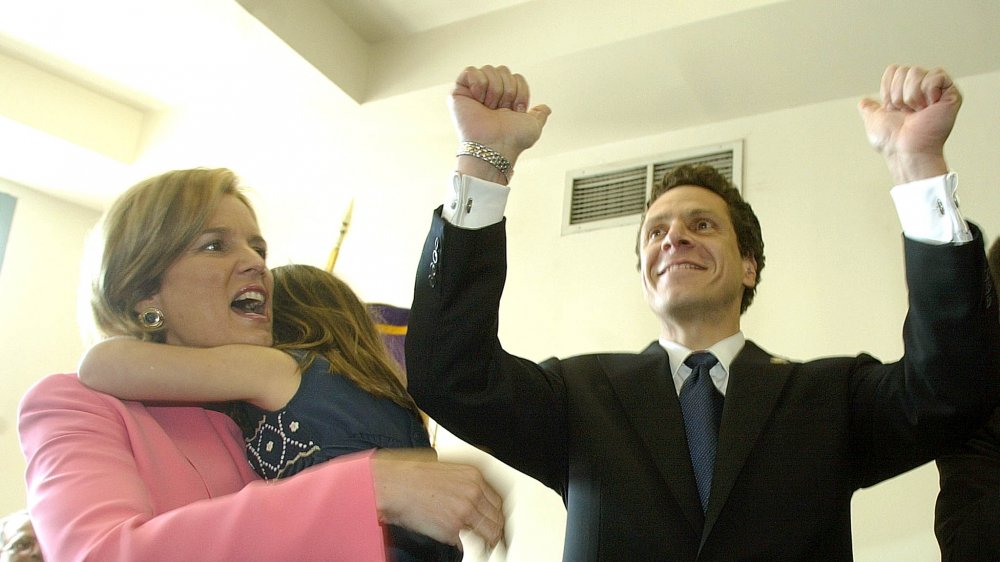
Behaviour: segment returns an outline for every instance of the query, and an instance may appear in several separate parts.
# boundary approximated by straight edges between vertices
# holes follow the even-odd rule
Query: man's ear
[[[755,287],[757,282],[757,262],[753,256],[744,256],[742,260],[743,270],[743,284],[747,287]]]

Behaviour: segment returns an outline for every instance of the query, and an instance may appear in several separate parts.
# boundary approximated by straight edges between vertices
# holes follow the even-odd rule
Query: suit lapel
[[[682,416],[674,386],[670,376],[669,357],[656,341],[652,343],[641,355],[603,355],[600,361],[616,394],[623,405],[627,416],[635,431],[640,436],[673,495],[677,500],[694,530],[702,529],[704,519],[687,448]]]
[[[728,498],[736,479],[773,410],[793,368],[792,364],[769,355],[749,340],[731,365],[725,403],[722,418],[711,494],[703,537],[704,541]]]

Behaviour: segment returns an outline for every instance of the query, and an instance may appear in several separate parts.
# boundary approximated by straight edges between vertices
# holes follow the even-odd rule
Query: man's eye
[[[662,229],[652,229],[649,233],[648,238],[649,240],[653,240],[658,238],[662,236],[664,232]]]
[[[695,223],[695,230],[706,230],[712,228],[712,223],[707,220],[700,220]]]
[[[261,257],[262,258],[266,259],[267,255],[267,249],[263,247],[255,247],[254,249]]]

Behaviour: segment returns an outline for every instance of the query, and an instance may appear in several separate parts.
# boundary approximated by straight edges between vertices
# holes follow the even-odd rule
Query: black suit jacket
[[[853,492],[931,460],[943,444],[964,436],[996,399],[998,314],[995,302],[985,298],[985,261],[981,238],[968,245],[929,246],[905,241],[911,304],[904,331],[906,358],[886,365],[867,355],[793,363],[774,357],[749,341],[733,362],[721,425],[713,486],[707,514],[701,512],[679,407],[665,351],[655,342],[640,354],[594,354],[536,363],[506,353],[497,339],[497,315],[506,269],[504,223],[479,230],[460,230],[444,222],[437,212],[434,217],[417,275],[406,345],[409,388],[419,406],[453,433],[561,493],[568,511],[564,561],[765,560],[852,560],[850,502]]]
[[[935,531],[942,553],[942,562],[1000,562],[1000,408],[998,408],[987,423],[966,442],[951,448],[937,459],[941,487],[936,504],[935,521]]]

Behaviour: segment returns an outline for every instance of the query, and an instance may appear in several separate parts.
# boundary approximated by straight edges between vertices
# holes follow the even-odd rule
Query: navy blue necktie
[[[691,368],[692,372],[683,384],[679,396],[680,405],[682,410],[690,455],[703,511],[707,511],[714,465],[719,426],[724,398],[715,387],[710,376],[710,370],[719,360],[709,352],[699,352],[689,355],[684,364]]]

